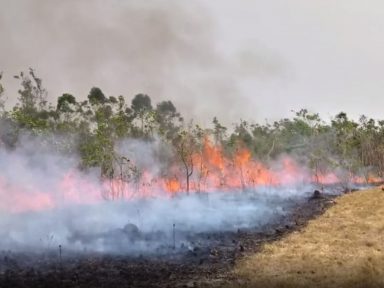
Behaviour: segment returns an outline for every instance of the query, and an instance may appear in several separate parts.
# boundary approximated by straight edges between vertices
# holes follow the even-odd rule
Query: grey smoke
[[[92,86],[99,86],[108,95],[122,95],[131,98],[138,93],[147,93],[156,101],[171,99],[181,111],[189,117],[195,117],[204,122],[217,116],[228,123],[243,116],[247,101],[239,87],[238,78],[253,75],[262,76],[279,74],[282,65],[279,57],[275,57],[267,48],[248,48],[239,53],[239,57],[227,57],[216,43],[217,33],[211,14],[204,4],[197,1],[142,1],[138,0],[124,1],[115,0],[109,1],[98,0],[94,1],[23,0],[19,1],[1,0],[4,9],[0,9],[0,32],[2,39],[0,58],[0,69],[4,71],[6,94],[11,104],[17,99],[17,82],[11,76],[32,66],[43,79],[52,101],[63,93],[72,93],[80,99],[84,99]]]
[[[76,0],[0,0],[0,70],[5,70],[4,79],[8,98],[13,103],[17,97],[17,82],[11,76],[32,66],[43,79],[52,100],[66,92],[72,93],[83,100],[92,86],[100,86],[107,95],[124,95],[129,98],[140,92],[146,93],[156,100],[171,99],[184,115],[207,122],[216,116],[227,124],[243,119],[263,120],[291,116],[290,111],[305,108],[318,112],[327,118],[343,110],[356,119],[363,113],[376,118],[381,118],[384,88],[381,78],[383,71],[383,44],[381,33],[384,27],[383,1],[375,0],[360,1],[354,0],[324,1],[281,0],[263,1],[203,0],[187,1],[166,0],[162,1]]]
[[[239,229],[258,229],[284,215],[291,206],[289,200],[293,194],[296,198],[300,195],[297,190],[282,189],[273,191],[260,189],[257,194],[221,192],[201,196],[197,194],[170,199],[151,199],[127,202],[123,201],[105,202],[94,205],[74,205],[52,210],[11,215],[3,215],[0,222],[1,234],[0,246],[4,249],[16,250],[47,249],[63,245],[67,250],[115,253],[154,253],[172,245],[172,228],[174,223],[177,230],[177,245],[189,245],[188,235],[206,232],[235,232]],[[127,230],[127,224],[132,225],[137,231]]]
[[[14,151],[0,150],[0,248],[21,251],[44,251],[62,245],[68,250],[134,254],[139,253],[164,253],[172,244],[172,228],[174,223],[177,231],[177,247],[190,245],[189,236],[198,233],[225,231],[237,231],[237,229],[260,229],[278,217],[285,215],[293,202],[306,196],[311,187],[301,185],[293,187],[255,187],[247,191],[221,191],[188,195],[181,193],[174,198],[164,197],[161,191],[153,191],[155,195],[145,199],[126,199],[109,201],[102,198],[103,188],[100,183],[98,171],[81,172],[77,169],[78,157],[60,149],[66,140],[59,137],[39,137],[23,136],[21,143]],[[119,145],[118,150],[142,169],[149,170],[156,178],[165,168],[157,155],[161,153],[167,154],[160,142],[147,143],[127,139]],[[71,180],[64,178],[71,171]],[[71,181],[75,182],[74,186],[69,185]],[[154,186],[149,189],[159,189]]]

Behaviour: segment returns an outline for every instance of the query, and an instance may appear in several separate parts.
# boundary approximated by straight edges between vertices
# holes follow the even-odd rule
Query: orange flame
[[[31,187],[20,184],[8,183],[6,178],[0,176],[0,195],[1,199],[0,210],[15,212],[30,211],[54,208],[64,203],[90,204],[102,201],[106,199],[129,199],[163,197],[172,197],[186,190],[186,174],[182,166],[175,164],[170,170],[168,176],[151,175],[148,171],[143,171],[135,181],[124,181],[120,179],[103,179],[101,183],[74,170],[64,175],[57,185],[57,191],[41,191],[35,187]],[[221,147],[213,145],[207,138],[203,144],[201,151],[194,153],[191,157],[193,165],[193,173],[190,178],[190,193],[221,191],[241,191],[245,189],[250,189],[260,186],[294,185],[306,183],[329,184],[341,183],[340,179],[333,173],[316,174],[316,177],[288,156],[284,157],[276,166],[270,167],[263,163],[252,158],[251,152],[244,148],[238,149],[232,157],[226,156]],[[371,183],[382,182],[381,178],[371,176],[367,177],[350,176],[351,181],[357,183]]]

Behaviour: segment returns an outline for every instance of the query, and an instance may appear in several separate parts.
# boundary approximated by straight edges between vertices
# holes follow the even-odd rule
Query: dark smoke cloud
[[[245,63],[245,73],[253,73],[254,61],[258,60],[251,52],[243,53],[239,61],[228,61],[220,54],[215,41],[215,27],[208,12],[195,1],[141,1],[137,0],[125,1],[115,0],[109,1],[97,0],[93,1],[81,0],[60,1],[56,0],[23,0],[19,1],[3,0],[0,11],[0,33],[2,40],[0,59],[1,69],[5,71],[7,94],[9,101],[14,104],[17,94],[17,81],[12,79],[12,75],[28,67],[35,68],[47,87],[52,101],[65,92],[73,93],[79,98],[85,98],[91,86],[100,86],[107,95],[123,95],[130,99],[137,93],[147,93],[155,100],[172,99],[182,112],[206,120],[216,115],[227,120],[241,117],[246,100],[240,93],[236,79],[240,67]]]
[[[100,86],[107,95],[125,95],[128,99],[141,92],[148,94],[156,101],[170,98],[183,113],[200,121],[209,120],[215,115],[228,124],[241,118],[259,120],[293,116],[289,111],[305,108],[321,113],[328,118],[343,110],[356,119],[363,113],[379,119],[382,115],[381,106],[384,87],[381,77],[383,73],[383,61],[382,52],[384,45],[381,35],[384,25],[382,14],[383,3],[378,0],[369,0],[364,4],[358,1],[246,0],[240,2],[231,0],[166,0],[162,1],[148,0],[103,0],[0,0],[0,70],[5,71],[4,82],[8,98],[13,104],[17,96],[18,83],[12,75],[33,66],[43,79],[52,100],[66,91],[84,99],[92,86]],[[369,101],[361,101],[362,94]]]

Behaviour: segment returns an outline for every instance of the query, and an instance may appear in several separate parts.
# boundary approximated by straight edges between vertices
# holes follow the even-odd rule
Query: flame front
[[[0,192],[2,203],[0,207],[3,211],[18,212],[51,209],[67,203],[82,204],[91,204],[110,199],[128,199],[166,197],[173,197],[181,193],[185,193],[187,189],[186,182],[186,174],[181,165],[174,164],[170,169],[168,174],[160,176],[152,174],[144,169],[136,181],[124,181],[120,179],[107,179],[97,180],[74,169],[65,173],[53,188],[41,189],[30,184],[21,182],[17,184],[0,175]],[[339,183],[340,179],[333,173],[324,173],[315,175],[287,155],[272,166],[253,159],[250,151],[244,148],[239,149],[231,156],[225,156],[220,146],[214,145],[206,139],[200,152],[191,155],[191,163],[193,171],[190,177],[189,193],[197,193],[217,191],[223,192],[230,191],[243,191],[247,189],[254,189],[260,186],[283,186],[316,183],[321,185]],[[351,182],[360,183],[378,182],[382,179],[375,177],[367,178],[350,175]]]

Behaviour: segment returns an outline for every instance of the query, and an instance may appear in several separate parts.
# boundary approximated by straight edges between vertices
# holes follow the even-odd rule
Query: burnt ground
[[[28,253],[17,253],[9,251],[3,251],[0,255],[0,287],[121,287],[200,287],[217,286],[225,280],[231,280],[230,272],[237,260],[246,255],[259,251],[264,243],[277,240],[291,232],[300,229],[305,226],[308,221],[321,214],[334,203],[333,199],[338,195],[321,194],[321,195],[310,194],[306,199],[293,203],[288,215],[281,217],[272,223],[256,230],[248,229],[234,232],[202,233],[190,236],[190,242],[192,246],[186,247],[168,255],[139,256],[135,257],[113,255],[87,254],[77,255],[67,254],[64,249],[60,257],[58,249],[54,254]]]

